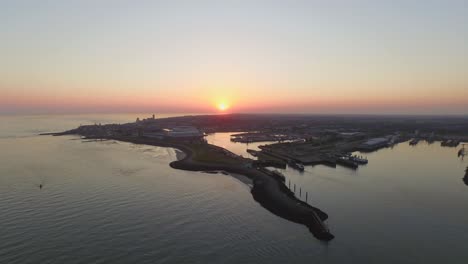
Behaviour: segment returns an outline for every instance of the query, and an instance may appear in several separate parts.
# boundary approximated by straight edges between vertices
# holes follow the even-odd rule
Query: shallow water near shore
[[[312,263],[442,263],[464,263],[468,257],[466,242],[468,238],[468,214],[466,210],[468,190],[462,179],[467,162],[456,158],[456,148],[441,148],[438,144],[410,147],[403,143],[395,147],[368,154],[369,164],[354,171],[339,167],[335,169],[323,166],[307,167],[304,174],[288,169],[284,171],[286,178],[308,193],[308,201],[330,215],[328,223],[336,239],[326,244],[315,239],[306,227],[282,219],[270,213],[253,200],[247,185],[231,176],[174,170],[167,165],[178,157],[175,150],[113,141],[83,143],[78,137],[34,136],[38,133],[70,129],[82,123],[132,122],[137,115],[66,116],[0,117],[0,170],[0,263]],[[219,138],[229,138],[223,133]],[[246,146],[236,145],[240,150]]]

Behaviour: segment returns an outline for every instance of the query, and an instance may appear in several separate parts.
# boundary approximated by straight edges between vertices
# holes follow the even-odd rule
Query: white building
[[[164,132],[166,136],[170,137],[179,138],[184,138],[182,137],[188,138],[199,137],[203,137],[204,135],[201,131],[196,128],[192,126],[179,126],[169,129],[164,129]]]

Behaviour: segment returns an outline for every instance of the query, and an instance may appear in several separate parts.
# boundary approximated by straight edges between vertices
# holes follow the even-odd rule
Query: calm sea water
[[[284,172],[290,180],[308,192],[309,202],[330,214],[329,226],[337,238],[327,245],[315,239],[306,228],[272,215],[253,200],[248,187],[233,177],[173,170],[167,164],[175,158],[174,150],[119,142],[84,142],[73,136],[60,137],[36,136],[37,133],[63,130],[90,123],[121,123],[134,121],[137,115],[87,115],[82,116],[18,116],[0,117],[0,263],[352,263],[465,263],[468,258],[466,242],[468,238],[468,188],[461,180],[467,162],[456,158],[456,149],[422,144],[412,148],[404,144],[367,155],[370,164],[355,171],[339,167],[335,169],[322,166],[308,167],[303,174],[288,169]],[[208,140],[240,152],[247,146],[228,142],[229,134],[210,135]],[[37,187],[43,183],[42,191]]]

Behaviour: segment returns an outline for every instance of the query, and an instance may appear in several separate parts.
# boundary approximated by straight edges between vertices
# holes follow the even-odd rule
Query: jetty
[[[307,226],[312,234],[317,238],[321,240],[328,241],[334,238],[327,227],[324,222],[329,216],[319,209],[311,206],[295,197],[294,193],[290,191],[284,183],[285,179],[283,175],[277,172],[272,172],[262,168],[255,168],[251,166],[249,162],[243,162],[234,158],[226,160],[220,157],[216,158],[217,162],[202,161],[197,157],[198,153],[192,150],[191,146],[176,146],[181,150],[187,153],[186,157],[182,160],[171,162],[170,165],[172,168],[195,171],[204,170],[220,170],[243,175],[253,180],[253,187],[251,191],[253,198],[269,211],[285,219]],[[214,149],[212,150],[221,149],[220,147],[204,143],[202,148]],[[248,159],[243,160],[248,161]]]
[[[263,168],[253,168],[247,158],[244,162],[235,158],[224,160],[224,158],[215,158],[219,162],[200,161],[197,153],[189,146],[173,146],[187,153],[186,157],[182,160],[171,162],[170,164],[171,168],[195,171],[204,170],[220,170],[243,175],[253,180],[253,187],[251,191],[253,198],[269,211],[285,219],[307,226],[309,230],[316,238],[326,241],[332,240],[334,237],[324,222],[329,216],[319,209],[311,206],[295,197],[294,193],[290,191],[284,183],[286,178],[281,173],[274,171],[272,172]],[[220,149],[220,147],[208,144],[204,144],[203,148],[214,149],[212,150]]]
[[[293,222],[300,224],[305,225],[314,236],[319,240],[328,241],[333,239],[334,237],[324,222],[328,217],[326,213],[300,200],[286,187],[284,175],[277,172],[272,172],[264,168],[254,166],[255,161],[237,155],[223,148],[200,141],[166,140],[161,140],[156,138],[127,136],[104,136],[100,135],[99,138],[122,141],[131,143],[174,148],[179,150],[185,153],[185,157],[180,160],[174,161],[169,164],[171,168],[192,171],[210,172],[221,171],[228,173],[240,174],[245,176],[252,180],[253,184],[251,191],[253,198],[269,211],[278,216]],[[71,130],[65,132],[52,134],[56,136],[76,134],[81,135],[75,130]],[[91,137],[87,137],[88,140],[99,139]]]

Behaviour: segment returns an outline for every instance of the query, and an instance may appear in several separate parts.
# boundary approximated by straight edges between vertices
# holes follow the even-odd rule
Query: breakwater
[[[226,150],[220,147],[208,144],[156,140],[151,138],[133,137],[120,137],[110,136],[104,138],[138,144],[142,144],[155,146],[175,148],[185,153],[185,157],[180,160],[174,161],[169,164],[171,168],[192,171],[224,171],[244,175],[253,181],[253,185],[251,193],[255,201],[259,202],[262,206],[274,214],[278,216],[293,222],[305,225],[314,236],[321,240],[328,241],[334,238],[323,221],[327,219],[328,215],[319,209],[304,202],[295,197],[294,193],[289,190],[283,181],[268,174],[250,165],[252,160],[233,156]],[[70,133],[60,133],[55,135],[61,135]],[[201,152],[199,148],[203,148]],[[207,159],[208,156],[211,160]]]

